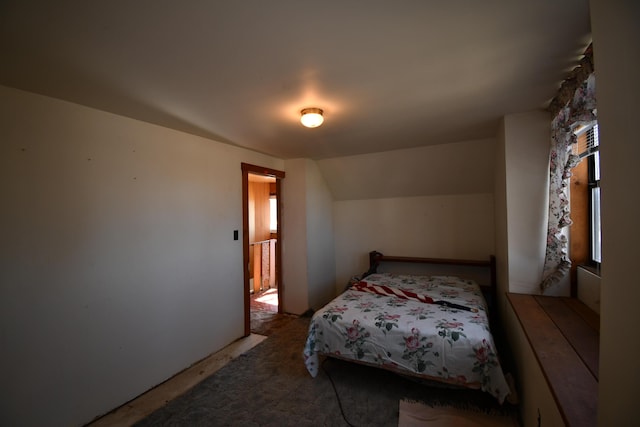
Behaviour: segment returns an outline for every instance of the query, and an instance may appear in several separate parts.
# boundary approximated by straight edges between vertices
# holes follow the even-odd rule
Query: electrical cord
[[[325,362],[329,359],[325,359],[321,364],[323,370],[329,379],[332,385],[341,413],[342,417],[349,427],[354,427],[356,426],[352,424],[347,420],[346,415],[343,408],[336,386],[331,376],[325,366]]]

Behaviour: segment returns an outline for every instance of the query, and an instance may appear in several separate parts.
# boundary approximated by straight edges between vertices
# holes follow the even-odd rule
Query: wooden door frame
[[[276,278],[278,293],[278,313],[282,313],[282,296],[284,288],[282,280],[282,208],[282,191],[281,180],[285,178],[285,172],[246,163],[241,163],[242,177],[242,200],[243,222],[243,251],[244,303],[244,336],[250,335],[250,283],[249,260],[249,242],[248,185],[248,174],[253,174],[276,177],[276,183],[277,216],[278,230],[278,241],[276,245]]]

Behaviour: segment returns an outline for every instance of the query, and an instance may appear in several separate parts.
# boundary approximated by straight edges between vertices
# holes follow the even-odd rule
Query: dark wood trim
[[[418,263],[441,264],[461,265],[478,266],[484,266],[489,267],[491,263],[491,260],[475,260],[453,259],[429,258],[414,257],[394,256],[383,255],[382,253],[373,250],[370,254],[370,266],[377,266],[381,262],[395,262]]]
[[[249,257],[248,252],[249,254],[248,204],[248,172],[242,167],[242,203],[243,223],[242,228],[243,250],[243,279],[244,283],[243,287],[244,309],[244,336],[249,336],[251,327],[250,324],[250,290]]]
[[[244,304],[244,336],[250,335],[250,273],[248,268],[249,262],[249,236],[248,203],[248,174],[251,173],[261,175],[276,177],[276,185],[278,225],[278,241],[276,244],[276,274],[278,290],[278,312],[282,313],[282,297],[284,290],[284,285],[282,281],[282,228],[282,192],[281,179],[285,179],[285,172],[273,169],[241,162],[242,178],[242,201],[243,223],[242,227],[243,233],[243,252]]]
[[[497,263],[495,255],[490,255],[489,264],[490,262],[490,270],[491,282],[493,290],[492,292],[492,296],[496,304],[497,304]]]
[[[277,214],[277,225],[278,238],[276,244],[276,277],[278,289],[278,313],[283,314],[283,297],[285,284],[283,282],[282,277],[282,250],[283,234],[282,207],[282,188],[281,181],[284,177],[284,171],[281,178],[276,176],[276,192]]]
[[[271,176],[281,179],[285,178],[285,172],[273,169],[251,164],[245,163],[241,163],[241,167],[243,172],[256,174],[260,175]]]
[[[563,298],[564,302],[576,313],[577,313],[588,326],[599,333],[600,329],[600,319],[599,315],[585,304],[577,299],[573,298]]]
[[[599,377],[598,371],[599,361],[599,332],[590,326],[579,313],[574,310],[574,305],[569,301],[578,302],[578,300],[569,298],[545,296],[536,296],[535,298],[538,303],[554,322],[556,326],[566,338],[596,379],[597,381]]]
[[[444,258],[427,258],[384,255],[376,250],[369,253],[369,269],[364,275],[372,274],[376,272],[379,265],[383,262],[414,263],[463,266],[482,267],[487,267],[490,271],[490,280],[491,282],[489,286],[484,285],[480,285],[481,287],[488,288],[492,301],[496,301],[497,291],[496,257],[490,254],[489,260],[446,259]]]

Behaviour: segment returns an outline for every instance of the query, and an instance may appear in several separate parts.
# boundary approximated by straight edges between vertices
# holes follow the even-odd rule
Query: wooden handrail
[[[249,245],[264,244],[269,243],[273,240],[278,240],[276,239],[270,239],[266,240],[260,241],[249,243]]]

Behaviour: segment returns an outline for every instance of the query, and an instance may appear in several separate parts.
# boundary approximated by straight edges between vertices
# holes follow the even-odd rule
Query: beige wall
[[[3,199],[0,214],[0,313],[2,360],[0,372],[4,394],[0,407],[2,425],[81,425],[137,396],[198,360],[232,342],[243,334],[242,240],[233,241],[233,230],[242,230],[241,161],[283,170],[283,161],[243,149],[50,98],[0,86],[0,193]]]
[[[639,256],[634,242],[640,241],[640,228],[637,221],[640,216],[640,193],[636,191],[618,191],[618,189],[631,189],[635,180],[637,160],[640,156],[640,145],[635,143],[637,133],[636,124],[640,119],[636,100],[640,89],[637,71],[640,67],[640,52],[637,48],[637,42],[640,38],[640,3],[629,1],[590,0],[597,88],[596,92],[601,144],[602,227],[603,255],[601,283],[601,314],[598,426],[620,426],[635,425],[637,401],[635,391],[640,380],[640,371],[637,367],[637,356],[640,352],[640,344],[632,332],[640,323],[640,312],[635,305],[640,298],[640,289],[634,267]],[[507,306],[501,305],[515,358],[521,362],[519,367],[522,404],[525,425],[537,426],[536,413],[538,407],[553,419],[557,419],[548,403],[546,385],[531,375],[536,368],[528,354],[528,344],[518,337],[521,332]],[[503,188],[497,183],[496,188],[498,236],[498,253],[508,252],[509,262],[507,271],[519,264],[511,262],[510,239],[505,238],[505,229],[511,229],[509,204],[512,200],[506,196],[509,178],[505,177]],[[506,173],[514,165],[506,154],[505,165]],[[546,415],[542,425],[556,425],[550,419]],[[505,136],[505,151],[507,154],[509,141]],[[504,213],[499,203],[504,203],[506,208]],[[503,281],[505,270],[501,269]],[[503,155],[499,149],[498,158]]]
[[[505,148],[506,147],[505,134],[504,117],[498,130],[496,141],[496,148],[495,152],[496,160],[494,188],[495,215],[494,219],[495,223],[495,245],[497,284],[499,305],[502,309],[499,314],[502,314],[506,300],[505,296],[509,289],[509,266],[508,251],[509,245],[507,227],[506,157]]]
[[[308,269],[309,307],[318,310],[336,296],[334,291],[336,280],[334,232],[332,209],[332,196],[315,162],[306,160],[306,179],[308,191],[307,198],[307,232],[308,236],[307,245]]]
[[[320,174],[314,161],[307,159],[294,159],[285,161],[287,176],[283,183],[283,281],[285,286],[283,308],[287,313],[302,314],[310,308],[318,309],[335,296],[335,271],[333,229],[333,219],[331,213],[332,200],[323,178]]]
[[[483,243],[475,242],[473,252],[495,252],[498,256],[500,285],[505,291],[513,278],[518,290],[533,289],[539,270],[540,207],[518,197],[518,185],[541,197],[543,148],[532,148],[527,141],[542,140],[543,127],[537,113],[506,116],[496,140],[484,140],[312,162],[303,158],[286,162],[246,150],[61,101],[0,87],[0,193],[4,198],[0,221],[3,240],[0,256],[0,323],[3,327],[2,387],[12,392],[0,404],[4,420],[14,424],[80,424],[119,405],[236,338],[242,333],[242,240],[232,241],[232,230],[242,228],[240,161],[287,171],[283,186],[285,310],[299,313],[325,299],[328,286],[340,291],[349,275],[361,272],[369,249],[397,252],[407,247],[425,252],[448,249],[450,256],[465,257],[470,246],[431,246],[430,238],[452,236],[463,243],[472,227],[491,231]],[[640,291],[633,268],[638,252],[629,242],[639,242],[640,201],[634,191],[615,192],[633,185],[640,146],[635,141],[637,117],[639,5],[632,1],[591,0],[603,173],[603,243],[599,425],[628,425],[635,412],[634,391],[640,381],[640,370],[635,368],[640,345],[631,332],[640,322],[640,312],[635,307]],[[520,381],[527,397],[524,406],[528,425],[535,422],[535,406],[548,413],[548,396],[507,306],[501,305],[503,319],[523,368]],[[465,224],[464,235],[457,235],[452,223]],[[320,237],[320,245],[311,247],[309,241]],[[417,223],[425,232],[411,234]],[[452,222],[447,213],[463,215]],[[316,276],[326,262],[325,275]],[[533,235],[532,245],[523,243]]]
[[[594,311],[599,314],[600,313],[601,291],[601,277],[582,267],[577,267],[577,281],[578,285],[577,292],[577,298],[584,303]]]
[[[638,160],[640,156],[637,125],[640,121],[640,111],[638,107],[640,56],[638,45],[640,38],[640,3],[634,0],[591,0],[594,57],[597,82],[596,91],[601,148],[602,228],[601,323],[600,346],[599,426],[627,426],[637,424],[637,388],[640,383],[640,369],[637,364],[640,351],[637,329],[640,324],[640,311],[637,306],[640,299],[640,284],[636,269],[640,252],[637,247],[640,240],[640,193],[637,189]]]
[[[483,193],[463,195],[440,195],[430,196],[341,201],[334,202],[334,226],[335,234],[337,290],[342,292],[351,276],[359,275],[368,269],[368,252],[374,249],[390,255],[474,259],[488,259],[489,255],[494,253],[494,208],[493,195]]]
[[[543,111],[533,111],[505,116],[503,120],[504,132],[505,185],[504,185],[506,205],[506,224],[508,260],[508,288],[510,292],[534,294],[540,293],[539,285],[542,279],[547,233],[549,167],[550,129],[550,115]],[[544,294],[553,295],[569,295],[569,281],[565,281],[547,290]]]
[[[283,310],[288,313],[301,314],[309,308],[308,300],[307,269],[308,258],[307,253],[307,223],[306,219],[307,211],[306,196],[307,190],[305,177],[306,173],[306,160],[302,159],[285,160],[286,177],[282,182],[282,223],[281,228],[283,236],[282,242],[283,296]]]
[[[434,195],[471,194],[492,193],[494,184],[495,140],[491,138],[446,144],[430,145],[422,147],[319,160],[318,166],[335,201],[410,197]]]
[[[547,218],[549,167],[550,115],[542,111],[533,111],[504,116],[498,135],[496,155],[495,207],[496,247],[498,266],[499,311],[502,327],[499,331],[507,344],[510,353],[502,354],[507,366],[513,366],[513,373],[520,402],[521,416],[524,427],[536,427],[540,416],[543,425],[563,425],[562,419],[533,352],[506,296],[507,292],[538,294],[544,262]],[[562,286],[551,293],[558,293]]]
[[[342,291],[350,277],[364,272],[368,267],[367,252],[374,250],[393,255],[487,259],[494,251],[494,204],[493,200],[495,156],[495,139],[485,139],[386,152],[322,160],[317,163],[334,198],[333,208],[336,274],[336,292]]]

